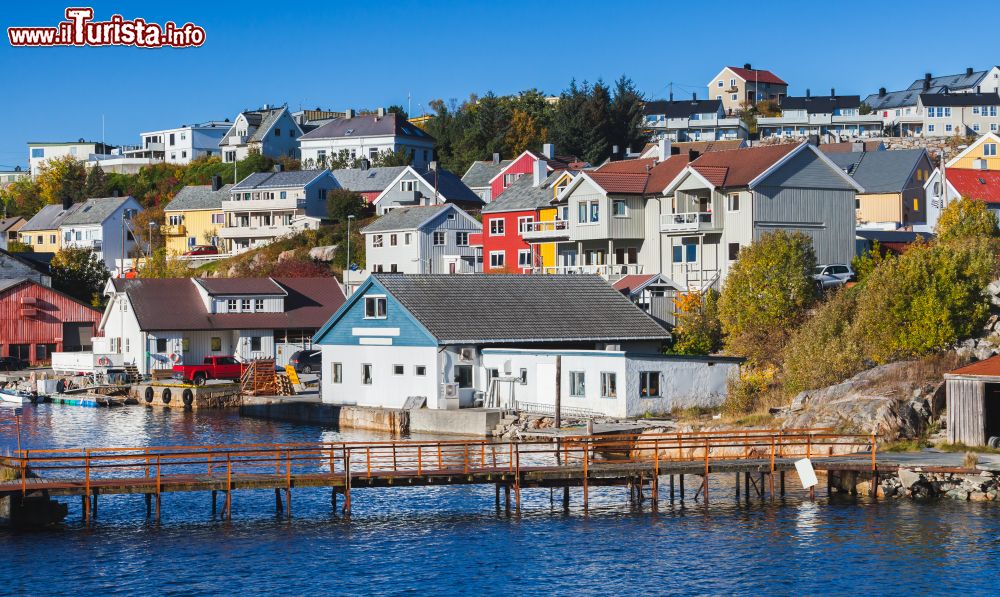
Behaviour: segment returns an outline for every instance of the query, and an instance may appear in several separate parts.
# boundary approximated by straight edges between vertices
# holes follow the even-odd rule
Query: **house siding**
[[[856,224],[855,219],[855,190],[828,190],[822,191],[804,188],[781,188],[762,186],[755,189],[753,206],[755,222],[753,241],[757,241],[766,233],[778,230],[789,232],[801,232],[810,237],[819,263],[850,263],[855,253]]]
[[[89,324],[92,335],[101,317],[99,312],[33,281],[29,281],[0,292],[0,356],[13,356],[12,345],[28,345],[27,359],[33,364],[51,358],[47,353],[43,359],[38,358],[37,345],[54,345],[54,351],[62,351],[66,348],[63,343],[64,323]],[[21,314],[24,307],[36,308],[36,313],[30,316]],[[82,339],[85,348],[90,344],[90,337],[84,331]]]

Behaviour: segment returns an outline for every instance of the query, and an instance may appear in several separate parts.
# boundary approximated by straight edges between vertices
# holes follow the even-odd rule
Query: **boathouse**
[[[947,409],[946,424],[949,443],[960,443],[970,446],[983,446],[1000,447],[1000,355],[959,368],[946,374],[946,405]]]
[[[101,316],[101,312],[74,298],[31,279],[23,278],[0,279],[0,356],[11,356],[35,364],[50,361],[52,353],[59,351],[78,351],[89,349],[96,325]]]
[[[670,338],[668,331],[599,276],[476,274],[460,276],[400,274],[373,274],[316,335],[313,342],[323,349],[322,401],[329,403],[399,408],[423,404],[429,408],[448,409],[486,407],[543,412],[553,410],[557,393],[564,411],[625,417],[670,410],[673,406],[716,405],[724,399],[727,376],[738,367],[738,360],[715,357],[676,358],[662,355],[663,343]]]

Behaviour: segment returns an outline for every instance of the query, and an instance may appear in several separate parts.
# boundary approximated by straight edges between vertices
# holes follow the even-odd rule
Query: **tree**
[[[5,213],[9,216],[23,216],[29,218],[39,211],[47,202],[42,195],[40,187],[35,181],[28,178],[22,178],[7,186],[7,188],[0,191],[0,197],[5,207]]]
[[[525,151],[540,144],[543,137],[535,120],[530,114],[521,110],[515,110],[512,112],[510,126],[507,132],[505,140],[506,145],[511,155],[519,155]]]
[[[680,354],[699,355],[712,354],[722,348],[722,337],[721,326],[718,315],[718,293],[709,289],[705,294],[695,290],[685,293],[681,293],[674,301],[677,312],[676,321],[673,333],[675,340],[672,351]]]
[[[613,145],[618,145],[622,153],[626,152],[630,149],[640,150],[648,139],[642,130],[644,97],[636,88],[632,80],[623,75],[614,84],[614,97],[609,108],[610,124],[610,140]]]
[[[942,210],[935,229],[938,239],[942,242],[959,241],[974,237],[997,238],[1000,234],[997,217],[995,213],[988,209],[984,202],[964,197],[950,203]]]
[[[856,340],[851,325],[857,306],[857,291],[845,288],[836,292],[812,314],[810,318],[793,333],[785,352],[784,369],[784,388],[787,395],[794,395],[802,391],[822,387],[843,381],[864,369],[866,361],[863,348]]]
[[[50,270],[53,288],[80,300],[98,306],[103,302],[101,294],[103,287],[110,277],[110,273],[101,259],[92,251],[85,249],[65,248],[55,254],[50,263]]]
[[[180,260],[168,255],[165,247],[161,247],[153,251],[152,255],[143,261],[137,272],[140,278],[173,278],[192,277],[197,271],[190,268],[187,262]]]
[[[810,238],[804,234],[779,231],[766,234],[758,241],[740,251],[739,257],[728,273],[719,303],[719,313],[727,351],[744,356],[757,363],[776,363],[791,331],[803,320],[806,311],[814,302],[816,295],[815,283],[811,276],[816,264],[816,259]]]
[[[869,274],[885,261],[894,258],[883,250],[879,242],[874,240],[870,249],[860,255],[857,255],[852,261],[852,268],[857,276],[857,280],[860,282],[867,278]]]
[[[408,150],[400,149],[395,151],[387,150],[379,152],[369,165],[372,167],[387,167],[406,166],[412,164],[412,156]]]
[[[99,163],[97,163],[91,169],[86,178],[85,195],[88,198],[107,197],[109,194],[107,178]]]
[[[33,247],[19,240],[9,240],[8,242],[7,251],[13,253],[28,253],[33,252]]]
[[[592,164],[598,164],[604,161],[611,153],[612,146],[609,141],[612,131],[610,112],[611,98],[609,88],[599,79],[594,85],[584,107],[584,114],[587,125],[587,132],[584,139],[583,153],[578,156]]]
[[[586,117],[585,110],[590,94],[590,87],[585,81],[579,87],[575,80],[571,80],[568,88],[561,93],[553,115],[550,136],[559,151],[568,154],[582,156],[585,152],[586,148],[583,141],[588,134],[588,121]]]
[[[862,102],[859,106],[859,115],[867,115],[872,113],[873,109],[871,105],[866,102]]]
[[[404,120],[409,120],[409,116],[406,110],[400,105],[392,105],[387,108],[387,113],[394,113]]]
[[[335,222],[345,222],[349,216],[359,217],[368,212],[368,205],[363,196],[355,192],[344,189],[336,189],[327,192],[327,213],[329,218]]]
[[[87,175],[85,167],[72,156],[66,156],[50,159],[43,163],[36,179],[40,192],[41,197],[46,204],[60,204],[67,200],[73,203],[83,201],[86,197],[86,183]]]

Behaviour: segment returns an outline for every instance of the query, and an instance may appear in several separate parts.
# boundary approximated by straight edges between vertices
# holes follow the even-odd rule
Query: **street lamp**
[[[148,224],[149,229],[148,246],[148,250],[147,252],[149,257],[152,257],[153,245],[153,237],[154,231],[157,226],[155,221],[151,220]]]
[[[345,293],[350,293],[349,280],[349,276],[351,265],[351,253],[350,249],[351,233],[351,221],[356,217],[353,215],[347,215],[347,251],[344,274]]]

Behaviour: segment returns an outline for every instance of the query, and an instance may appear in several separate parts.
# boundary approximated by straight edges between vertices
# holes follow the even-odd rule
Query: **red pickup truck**
[[[244,365],[231,356],[210,356],[204,358],[203,364],[191,365],[177,365],[173,367],[173,377],[201,386],[209,379],[239,379],[245,369]]]

